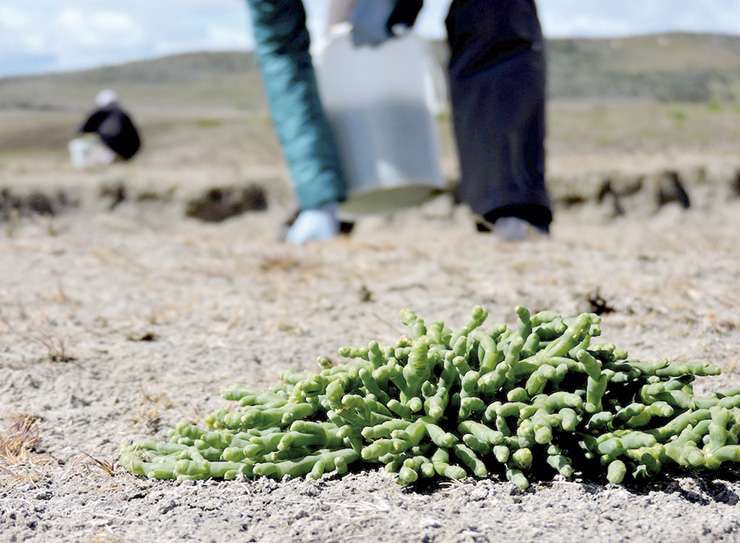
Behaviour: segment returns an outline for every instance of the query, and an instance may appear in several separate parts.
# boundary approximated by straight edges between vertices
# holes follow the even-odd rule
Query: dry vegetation
[[[41,360],[58,363],[72,362],[77,359],[70,352],[67,339],[56,330],[56,323],[49,319],[31,321],[27,315],[23,319],[24,330],[16,327],[4,314],[0,313],[0,324],[5,328],[4,332],[9,336],[14,336],[16,340],[36,345],[41,352]],[[69,303],[61,290],[56,293],[59,297],[56,303]],[[24,315],[23,310],[20,315]]]
[[[11,485],[35,483],[43,477],[42,470],[53,463],[53,459],[47,455],[39,454],[36,449],[40,442],[40,418],[30,415],[21,414],[5,417],[6,429],[0,432],[0,484]]]

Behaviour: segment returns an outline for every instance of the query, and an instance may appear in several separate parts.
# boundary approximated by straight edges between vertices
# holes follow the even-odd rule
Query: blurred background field
[[[147,182],[183,185],[204,181],[203,168],[211,172],[205,183],[236,183],[248,178],[271,182],[273,189],[289,198],[286,180],[270,122],[254,56],[243,52],[206,52],[179,55],[77,72],[0,79],[0,182],[40,184],[69,182],[71,178],[90,178],[89,174],[76,174],[66,165],[66,145],[99,88],[114,87],[140,124],[147,148],[135,164],[113,168],[120,174]],[[724,178],[739,164],[740,120],[740,37],[708,34],[663,34],[615,39],[556,39],[549,42],[549,90],[550,96],[549,155],[552,189],[557,193],[559,180],[614,171],[647,174],[665,167],[720,169]],[[440,128],[445,171],[452,180],[457,176],[448,114],[440,114]],[[431,44],[442,67],[447,49],[442,41]],[[57,176],[43,175],[51,167]]]

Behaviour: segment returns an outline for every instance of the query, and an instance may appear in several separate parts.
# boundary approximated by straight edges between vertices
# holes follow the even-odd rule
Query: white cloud
[[[67,6],[60,12],[54,21],[54,41],[47,40],[47,47],[56,57],[56,68],[62,69],[122,60],[139,55],[150,43],[146,32],[132,16],[124,12],[107,10],[84,10]]]
[[[3,5],[0,9],[0,52],[0,74],[16,71],[31,71],[45,68],[49,64],[50,58],[46,53],[46,41],[44,35],[33,26],[31,17],[20,8],[15,8],[11,6]]]
[[[104,11],[93,13],[90,19],[91,24],[104,32],[111,32],[122,35],[136,35],[140,40],[141,31],[131,17],[127,14],[116,12]]]
[[[80,68],[175,52],[203,49],[247,49],[249,42],[244,4],[237,0],[165,0],[154,2],[150,0],[130,0],[117,4],[104,0],[69,0],[63,3],[56,0],[4,0],[0,10],[0,76],[6,74]]]
[[[540,0],[539,7],[545,31],[549,36],[594,36],[617,35],[670,31],[701,31],[739,34],[740,30],[740,0],[637,0],[616,2],[612,0]]]
[[[30,18],[18,9],[6,6],[0,6],[0,30],[8,32],[23,30],[30,22]]]
[[[207,25],[206,30],[206,39],[209,45],[214,48],[220,48],[227,49],[240,48],[244,49],[248,47],[247,33],[244,29],[238,30],[225,25],[217,25]]]

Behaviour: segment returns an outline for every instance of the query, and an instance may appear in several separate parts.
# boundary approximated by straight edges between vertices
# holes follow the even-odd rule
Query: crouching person
[[[141,139],[138,131],[129,113],[122,108],[115,92],[111,90],[103,90],[96,97],[96,109],[90,113],[77,132],[81,135],[69,142],[69,151],[73,166],[81,169],[86,168],[107,166],[117,161],[128,161],[135,157],[141,148]]]

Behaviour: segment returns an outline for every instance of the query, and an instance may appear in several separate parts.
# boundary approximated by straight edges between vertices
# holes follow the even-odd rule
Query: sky
[[[84,68],[192,50],[247,49],[252,46],[244,0],[65,0],[2,0],[0,7],[0,76]],[[740,0],[538,0],[544,31],[550,37],[579,36],[620,36],[639,33],[670,31],[696,31],[740,34]],[[426,0],[424,11],[418,25],[418,32],[427,36],[443,37],[443,18],[450,0]],[[313,29],[319,28],[327,0],[305,0]]]

